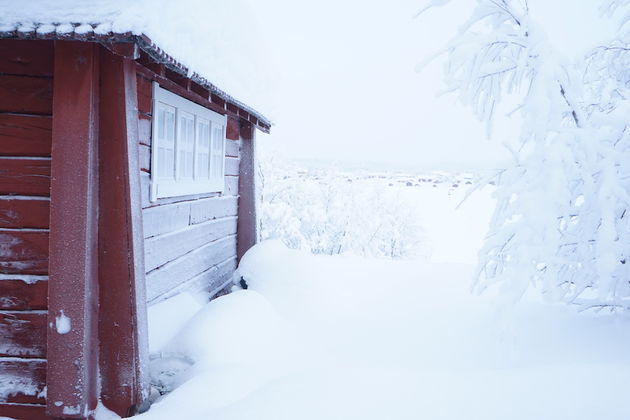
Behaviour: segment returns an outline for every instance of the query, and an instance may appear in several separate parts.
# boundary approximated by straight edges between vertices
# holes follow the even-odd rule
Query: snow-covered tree
[[[509,147],[514,157],[513,165],[496,174],[497,204],[489,234],[479,256],[479,275],[474,287],[479,291],[495,284],[516,301],[530,285],[540,287],[545,294],[556,299],[591,306],[630,307],[630,131],[627,126],[630,121],[630,31],[625,24],[615,38],[575,59],[564,59],[560,51],[554,50],[545,33],[545,28],[533,18],[528,0],[478,0],[473,14],[457,36],[448,46],[446,81],[450,91],[455,92],[490,128],[500,106],[517,103],[513,113],[520,114],[523,127]],[[620,15],[628,10],[628,0],[612,0],[602,5],[602,13]]]

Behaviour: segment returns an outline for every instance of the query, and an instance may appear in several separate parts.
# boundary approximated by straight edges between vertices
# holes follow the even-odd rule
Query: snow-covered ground
[[[314,420],[329,419],[502,419],[608,419],[630,419],[630,401],[625,394],[630,373],[630,320],[626,313],[579,312],[573,307],[547,303],[532,293],[516,306],[507,306],[491,294],[478,297],[469,293],[474,267],[471,263],[484,231],[493,205],[487,190],[475,195],[457,210],[453,210],[462,198],[439,187],[422,188],[425,203],[422,224],[434,245],[431,260],[407,260],[369,259],[346,255],[328,256],[287,249],[280,241],[267,241],[251,249],[238,269],[249,287],[200,306],[192,297],[183,296],[161,305],[170,305],[171,310],[152,309],[152,350],[161,349],[162,360],[154,363],[155,373],[175,390],[154,404],[150,411],[137,417],[144,420],[198,419]],[[190,316],[197,307],[198,311],[175,337],[168,326]]]

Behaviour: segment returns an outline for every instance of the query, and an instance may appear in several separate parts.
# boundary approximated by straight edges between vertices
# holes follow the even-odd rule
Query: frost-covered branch
[[[596,293],[598,305],[620,306],[620,301],[630,296],[630,264],[626,264],[630,251],[630,218],[624,217],[630,204],[630,136],[627,131],[630,90],[630,0],[608,0],[602,8],[603,12],[617,16],[627,12],[616,38],[587,54],[582,60],[563,62],[548,40],[543,27],[532,18],[529,3],[521,0],[478,0],[476,8],[458,36],[447,45],[448,57],[446,68],[447,91],[455,92],[490,129],[497,110],[507,97],[521,104],[511,113],[520,115],[523,129],[512,138],[514,165],[504,169],[497,178],[497,203],[488,237],[479,254],[479,276],[474,288],[479,291],[496,284],[516,301],[532,284],[551,296],[571,302],[586,293]]]

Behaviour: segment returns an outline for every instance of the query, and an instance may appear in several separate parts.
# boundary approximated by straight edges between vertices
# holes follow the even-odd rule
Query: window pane
[[[175,168],[174,163],[174,148],[175,128],[174,124],[175,118],[175,108],[159,103],[157,117],[157,129],[156,147],[158,148],[157,155],[157,177],[174,179]]]
[[[210,122],[199,117],[197,120],[197,137],[196,160],[197,160],[195,172],[195,177],[199,179],[206,179],[209,177],[210,131]]]
[[[180,112],[179,127],[178,150],[179,158],[179,178],[192,178],[193,173],[194,133],[194,116],[191,114]]]
[[[210,174],[211,178],[219,178],[223,176],[223,141],[224,143],[223,134],[223,127],[219,126],[213,127],[212,128],[211,160],[210,164],[211,168],[211,172]]]

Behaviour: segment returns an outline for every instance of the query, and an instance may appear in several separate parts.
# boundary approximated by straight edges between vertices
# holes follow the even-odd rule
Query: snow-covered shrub
[[[291,248],[308,250],[313,253],[332,255],[346,253],[371,257],[404,258],[418,257],[427,253],[423,232],[412,209],[415,204],[401,197],[396,188],[387,188],[371,179],[367,179],[362,182],[349,178],[339,171],[319,171],[315,174],[293,168],[288,163],[262,152],[258,161],[261,197],[259,230],[262,239],[280,239]]]
[[[622,31],[605,45],[588,49],[578,59],[565,59],[562,52],[554,49],[545,32],[545,28],[534,19],[527,0],[479,0],[473,14],[460,33],[448,46],[447,84],[489,127],[498,107],[507,102],[518,101],[515,112],[522,120],[522,129],[511,142],[514,164],[496,175],[497,205],[490,232],[479,256],[479,276],[476,286],[479,291],[496,283],[512,298],[518,299],[530,285],[539,286],[548,296],[576,303],[620,307],[630,306],[630,229],[628,209],[630,204],[630,111],[630,31]],[[629,4],[627,0],[616,0],[606,4],[606,10],[617,13]]]

